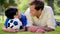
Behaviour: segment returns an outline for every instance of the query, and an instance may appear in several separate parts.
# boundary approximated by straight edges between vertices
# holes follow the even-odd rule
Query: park
[[[17,7],[20,12],[20,13],[24,13],[29,6],[28,5],[28,4],[30,0],[0,0],[0,34],[41,34],[39,33],[30,32],[26,31],[20,32],[21,31],[16,32],[12,33],[14,32],[6,32],[2,30],[2,25],[3,27],[4,23],[6,20],[5,12],[4,12],[7,7],[9,6],[13,6]],[[60,0],[43,0],[45,5],[51,6],[53,10],[54,14],[55,21],[56,21],[60,22]],[[56,27],[55,31],[47,32],[43,33],[46,34],[60,34],[60,25],[56,25]]]

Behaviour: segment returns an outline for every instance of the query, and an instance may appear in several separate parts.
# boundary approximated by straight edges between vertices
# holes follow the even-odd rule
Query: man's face
[[[41,10],[37,10],[35,9],[35,5],[31,5],[30,8],[30,12],[32,16],[36,16],[40,15],[42,11]]]

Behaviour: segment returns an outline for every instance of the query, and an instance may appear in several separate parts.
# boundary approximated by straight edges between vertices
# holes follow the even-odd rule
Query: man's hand
[[[49,27],[45,27],[47,28],[43,28],[47,31],[53,31],[55,30]]]

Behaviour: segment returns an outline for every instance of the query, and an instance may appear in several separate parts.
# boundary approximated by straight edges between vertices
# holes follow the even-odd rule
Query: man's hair
[[[37,10],[41,10],[39,9],[43,10],[44,6],[44,2],[42,1],[35,0],[29,4],[31,5],[35,5],[35,9]]]
[[[5,14],[7,18],[12,19],[14,18],[14,14],[15,16],[17,11],[18,13],[18,9],[16,8],[14,8],[10,7],[12,8],[8,8],[5,10]]]

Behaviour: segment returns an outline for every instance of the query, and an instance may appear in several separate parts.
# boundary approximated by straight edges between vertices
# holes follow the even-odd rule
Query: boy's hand
[[[10,32],[17,32],[19,30],[15,30],[11,28],[6,28],[6,26],[3,26],[2,29],[3,31]]]
[[[11,28],[7,28],[7,31],[10,32],[17,32],[19,30],[15,30]]]

